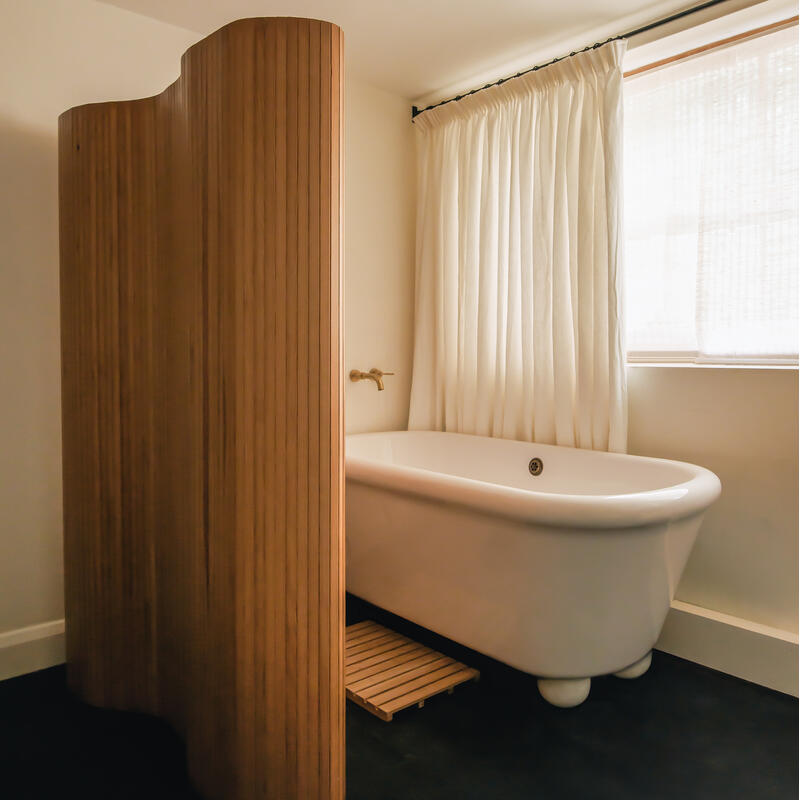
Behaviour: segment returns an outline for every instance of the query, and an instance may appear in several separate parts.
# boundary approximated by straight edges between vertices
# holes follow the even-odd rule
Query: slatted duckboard
[[[385,721],[390,721],[395,712],[414,705],[422,707],[426,699],[446,690],[451,694],[455,686],[470,680],[477,680],[480,675],[478,671],[371,621],[365,621],[346,627],[345,682],[347,698]]]

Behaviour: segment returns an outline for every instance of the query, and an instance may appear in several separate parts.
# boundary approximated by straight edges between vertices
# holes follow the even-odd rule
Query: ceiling
[[[494,77],[634,27],[695,4],[697,0],[541,0],[337,0],[99,0],[105,3],[206,35],[231,20],[244,17],[289,15],[323,19],[337,23],[344,30],[348,72],[358,78],[410,99],[438,99]]]

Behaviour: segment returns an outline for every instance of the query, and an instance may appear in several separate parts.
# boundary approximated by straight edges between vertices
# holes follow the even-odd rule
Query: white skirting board
[[[796,634],[680,601],[674,600],[660,637],[656,645],[657,649],[711,668],[790,695],[798,696],[798,638]]]
[[[656,645],[657,649],[720,671],[798,697],[798,637],[794,634],[676,600],[673,604],[661,635]],[[63,663],[65,659],[64,619],[0,633],[0,680]]]
[[[60,664],[65,661],[65,621],[61,619],[0,633],[0,681]]]

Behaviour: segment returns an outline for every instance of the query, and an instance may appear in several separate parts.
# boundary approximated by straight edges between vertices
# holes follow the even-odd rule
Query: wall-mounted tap
[[[375,382],[379,391],[384,390],[383,376],[388,375],[394,375],[394,372],[384,372],[376,368],[371,368],[368,373],[353,369],[349,374],[351,381],[372,380]]]

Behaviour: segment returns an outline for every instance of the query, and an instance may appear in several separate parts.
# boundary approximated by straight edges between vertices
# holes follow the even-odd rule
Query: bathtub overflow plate
[[[537,457],[533,457],[528,464],[528,468],[531,475],[536,476],[540,475],[543,470],[543,463],[541,459]]]

